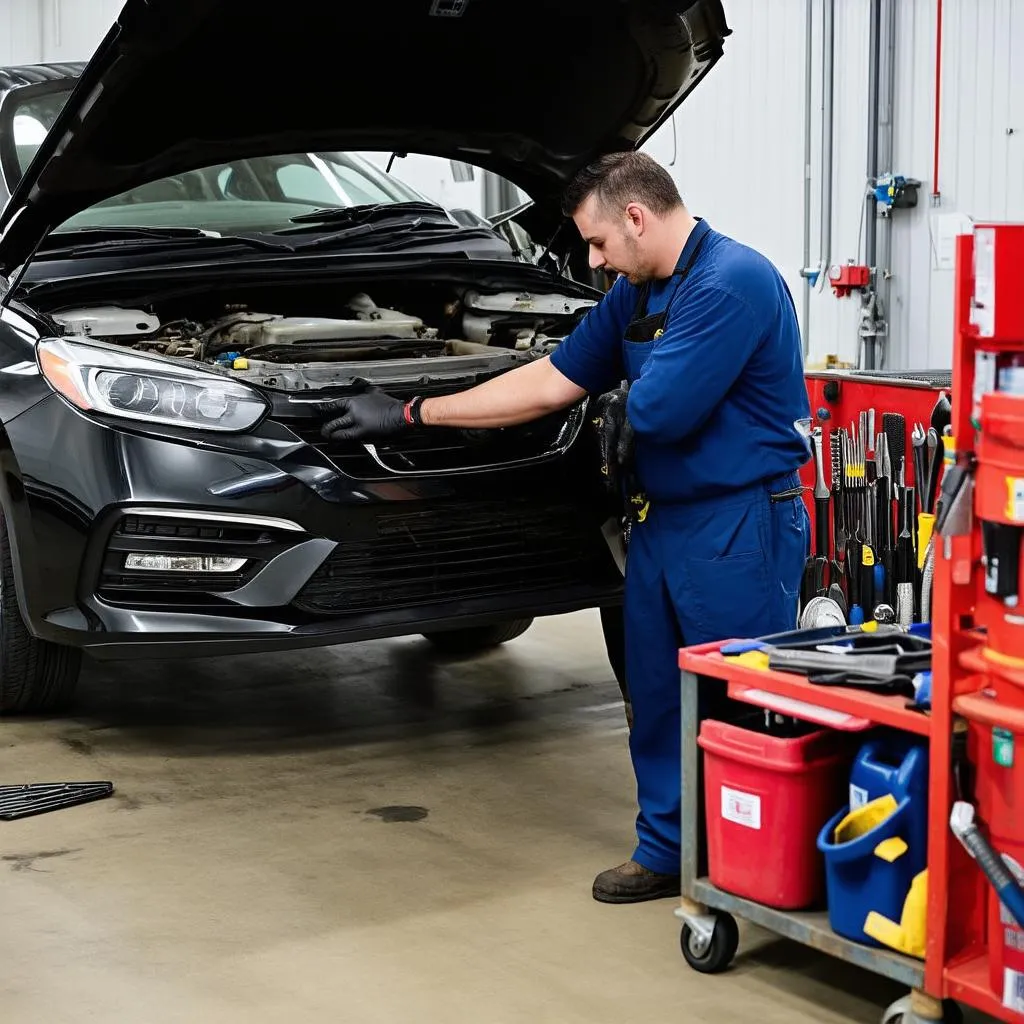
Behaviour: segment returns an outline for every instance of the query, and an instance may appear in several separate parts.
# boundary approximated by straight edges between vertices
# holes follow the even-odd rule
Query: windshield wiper
[[[446,221],[424,221],[418,217],[412,220],[400,219],[393,223],[380,225],[362,224],[321,235],[308,241],[295,244],[295,251],[302,251],[330,247],[345,248],[356,242],[368,240],[374,251],[385,251],[445,238],[494,238],[494,231],[476,227],[471,228]]]
[[[121,248],[149,247],[155,242],[165,245],[192,245],[196,243],[214,243],[221,246],[242,244],[259,250],[291,252],[295,250],[289,244],[249,235],[227,235],[192,227],[124,227],[77,228],[53,233],[45,241],[40,254],[53,255],[64,254],[77,255],[93,251]]]
[[[349,224],[353,225],[369,224],[382,218],[406,218],[421,215],[429,216],[440,221],[449,222],[449,217],[443,207],[431,203],[410,201],[411,202],[371,204],[347,207],[327,208],[319,209],[290,218],[291,222],[300,227],[282,229],[274,234],[288,234],[311,230],[325,224]]]

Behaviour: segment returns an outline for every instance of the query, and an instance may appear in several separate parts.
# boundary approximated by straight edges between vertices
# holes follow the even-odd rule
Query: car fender
[[[35,542],[22,475],[5,425],[0,423],[0,512],[5,522],[12,563],[16,596],[23,618],[29,626],[27,612],[35,606],[37,594],[34,581],[38,578],[38,560],[35,553]]]

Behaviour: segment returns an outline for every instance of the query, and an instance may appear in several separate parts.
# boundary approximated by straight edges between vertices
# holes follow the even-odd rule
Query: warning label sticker
[[[755,830],[761,830],[761,798],[756,795],[721,786],[721,813],[724,820]]]

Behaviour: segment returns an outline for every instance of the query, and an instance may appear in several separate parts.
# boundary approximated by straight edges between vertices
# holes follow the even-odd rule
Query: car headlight
[[[256,390],[242,383],[189,367],[172,365],[163,360],[107,348],[60,339],[43,341],[38,345],[38,361],[43,376],[53,388],[80,409],[116,417],[172,426],[226,432],[242,432],[255,426],[269,409],[267,402]]]

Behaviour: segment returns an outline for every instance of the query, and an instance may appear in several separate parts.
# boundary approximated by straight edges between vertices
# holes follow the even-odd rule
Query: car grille
[[[499,502],[445,502],[379,515],[371,538],[342,541],[297,597],[294,606],[310,614],[333,615],[379,609],[398,609],[433,601],[456,601],[527,593],[595,581],[612,581],[618,573],[596,526],[591,529],[579,507],[512,500]]]
[[[361,443],[328,441],[321,435],[322,418],[293,419],[278,417],[279,421],[308,444],[327,455],[338,468],[349,477],[365,481],[387,479],[401,473],[433,473],[462,470],[469,471],[497,467],[526,459],[541,459],[554,453],[582,416],[583,407],[557,412],[517,426],[491,430],[471,430],[433,427],[412,431],[392,442],[375,444],[375,450],[386,468],[382,467]],[[476,382],[465,380],[445,380],[382,386],[381,390],[394,397],[406,401],[416,396],[429,397],[452,393]]]
[[[432,427],[414,431],[392,442],[375,444],[375,449],[385,469],[373,458],[362,444],[357,442],[329,442],[322,436],[319,422],[298,421],[285,424],[300,438],[327,455],[342,472],[357,480],[378,480],[402,473],[432,473],[456,470],[476,470],[500,466],[526,459],[540,459],[557,451],[560,433],[566,429],[566,413],[560,413],[516,427],[476,431]]]

